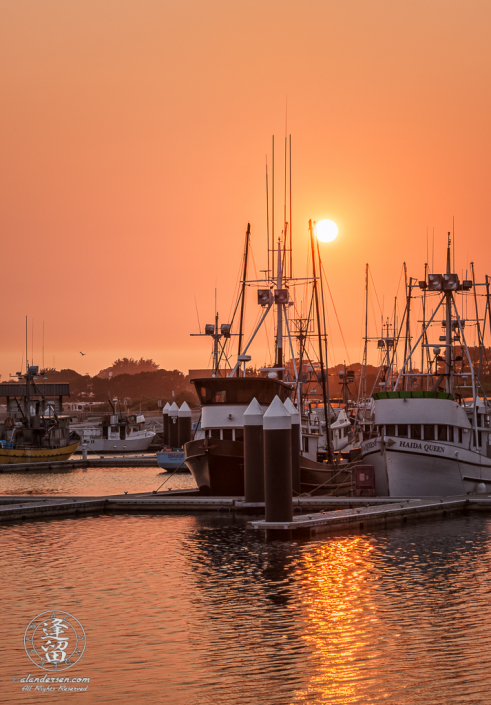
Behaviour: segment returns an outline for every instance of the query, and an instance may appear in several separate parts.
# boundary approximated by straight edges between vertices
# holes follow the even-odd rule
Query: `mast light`
[[[264,307],[272,304],[274,300],[273,293],[270,289],[258,289],[257,294],[258,292],[258,304]]]

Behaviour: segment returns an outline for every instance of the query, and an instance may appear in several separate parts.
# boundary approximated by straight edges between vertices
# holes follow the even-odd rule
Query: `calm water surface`
[[[99,703],[114,702],[239,705],[311,703],[395,703],[399,704],[491,703],[491,637],[490,519],[476,515],[357,535],[328,537],[304,543],[265,543],[263,536],[247,531],[245,518],[209,513],[197,515],[111,515],[0,525],[0,557],[2,633],[0,644],[0,698],[2,702]],[[87,652],[66,675],[91,678],[88,690],[82,693],[21,692],[21,684],[11,679],[43,673],[30,663],[23,647],[23,635],[29,621],[40,612],[61,608],[78,617],[87,634]],[[59,477],[50,476],[54,488],[61,488]]]
[[[155,490],[165,483],[161,490],[196,488],[196,484],[190,472],[177,472],[172,475],[156,467],[128,468],[107,468],[98,468],[77,469],[61,472],[32,472],[0,473],[0,495],[49,495],[72,496],[80,495],[91,496],[97,495],[148,492]]]

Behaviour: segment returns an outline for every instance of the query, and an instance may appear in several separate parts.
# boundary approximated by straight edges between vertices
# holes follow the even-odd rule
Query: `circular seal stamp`
[[[57,610],[43,612],[38,615],[29,623],[24,636],[24,646],[27,654],[32,662],[37,666],[47,671],[61,671],[70,668],[78,662],[84,653],[86,644],[86,635],[80,622],[69,613]]]

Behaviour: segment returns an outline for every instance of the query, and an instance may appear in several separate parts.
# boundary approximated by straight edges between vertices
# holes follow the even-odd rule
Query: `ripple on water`
[[[65,609],[79,618],[87,631],[87,650],[73,674],[92,677],[88,692],[76,696],[79,701],[105,703],[122,701],[183,704],[256,705],[307,703],[398,703],[483,703],[490,683],[490,524],[486,517],[472,516],[358,535],[330,537],[304,543],[265,543],[263,536],[246,531],[244,517],[175,514],[163,516],[113,515],[27,523],[0,527],[0,573],[2,577],[3,637],[0,643],[0,667],[9,702],[31,702],[33,693],[24,693],[10,681],[33,671],[23,649],[23,631],[33,616],[49,608]]]

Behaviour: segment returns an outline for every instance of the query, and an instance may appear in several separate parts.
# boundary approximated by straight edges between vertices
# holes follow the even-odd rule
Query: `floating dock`
[[[292,503],[294,517],[292,522],[267,522],[259,518],[248,521],[248,529],[262,531],[279,537],[310,538],[320,534],[358,532],[377,527],[385,527],[433,518],[442,518],[475,511],[491,512],[491,495],[465,495],[453,497],[403,499],[399,498],[335,497],[295,498]],[[247,505],[242,497],[203,497],[195,490],[172,490],[164,492],[129,494],[98,497],[0,496],[0,523],[86,514],[143,512],[156,513],[178,512],[195,513],[210,512],[245,513],[250,516],[261,513],[261,507]]]
[[[0,473],[26,472],[27,471],[44,472],[52,470],[61,472],[72,469],[85,468],[116,467],[158,467],[156,454],[143,454],[141,455],[96,456],[85,459],[82,456],[78,457],[73,457],[69,460],[61,461],[2,464],[0,466]]]

